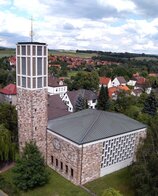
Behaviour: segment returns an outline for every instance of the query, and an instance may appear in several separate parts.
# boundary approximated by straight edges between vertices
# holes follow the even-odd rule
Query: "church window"
[[[54,158],[55,157],[51,156],[51,164],[55,163],[54,162]]]
[[[60,165],[60,169],[63,170],[63,162],[61,162]]]
[[[20,55],[20,46],[17,46],[17,55]]]
[[[44,75],[46,75],[46,60],[48,59],[44,58]]]
[[[26,75],[26,58],[24,57],[22,57],[22,75]]]
[[[73,177],[74,173],[73,169],[71,167],[71,177]]]
[[[37,46],[37,56],[42,56],[42,46]]]
[[[58,167],[58,159],[56,159],[56,167]]]
[[[20,57],[17,57],[17,62],[18,70],[18,74],[20,74]]]
[[[42,75],[42,58],[37,58],[37,75]]]
[[[27,87],[30,88],[31,88],[31,80],[28,76],[27,81]]]
[[[22,87],[26,87],[26,77],[22,77]]]
[[[66,164],[66,170],[65,171],[67,175],[68,172],[68,166]]]
[[[30,57],[27,57],[27,75],[30,76]]]
[[[33,54],[35,57],[36,53],[36,46],[33,46]]]
[[[38,88],[42,88],[42,77],[38,77],[40,78],[37,78],[37,84]]]
[[[26,47],[24,46],[22,46],[22,55],[26,55]]]
[[[27,49],[27,55],[30,55],[30,46],[28,44]]]
[[[33,70],[33,76],[37,75],[36,74],[36,58],[33,57],[32,70],[33,68],[32,72]]]

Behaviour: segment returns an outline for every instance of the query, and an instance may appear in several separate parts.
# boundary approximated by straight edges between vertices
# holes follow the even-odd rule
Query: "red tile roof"
[[[0,90],[0,93],[8,95],[16,95],[17,94],[16,85],[14,84],[11,84],[7,85],[7,86]]]
[[[121,84],[119,87],[118,85],[118,89],[126,91],[127,91],[131,90],[125,85],[122,86]]]
[[[108,84],[110,80],[110,78],[104,77],[100,77],[99,80],[100,80],[100,84],[107,85],[108,85]]]
[[[139,84],[145,84],[146,80],[144,77],[138,76],[140,77],[135,77],[136,83]]]
[[[108,89],[109,98],[110,96],[111,98],[113,94],[117,94],[117,89],[118,91],[117,87],[112,87]]]

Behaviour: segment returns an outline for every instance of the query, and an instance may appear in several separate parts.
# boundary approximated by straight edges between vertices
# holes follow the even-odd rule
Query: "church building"
[[[66,116],[48,120],[48,51],[46,43],[32,42],[18,42],[16,49],[16,59],[17,99],[18,120],[19,140],[19,145],[21,152],[26,142],[35,141],[39,149],[42,153],[48,166],[55,170],[63,176],[77,185],[84,184],[88,182],[110,173],[116,171],[129,165],[134,161],[138,145],[146,136],[146,125],[145,125],[122,114],[90,109],[80,111]]]

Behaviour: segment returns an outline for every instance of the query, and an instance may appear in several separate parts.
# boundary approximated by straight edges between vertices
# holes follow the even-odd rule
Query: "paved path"
[[[12,164],[7,165],[3,168],[0,170],[0,173],[2,173],[10,169],[11,168],[16,164],[14,163],[10,163]],[[1,195],[0,194],[0,196],[1,196]]]
[[[96,196],[97,195],[90,190],[84,186],[80,185],[80,187],[86,191],[92,196]]]
[[[0,196],[9,196],[1,190],[0,191]]]

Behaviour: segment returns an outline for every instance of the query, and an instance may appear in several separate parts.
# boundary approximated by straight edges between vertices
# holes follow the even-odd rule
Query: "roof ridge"
[[[102,113],[102,111],[100,111],[100,112],[96,118],[91,125],[87,128],[86,132],[83,137],[79,140],[79,142],[83,142],[83,141],[88,134],[90,130],[94,125],[99,118]]]

